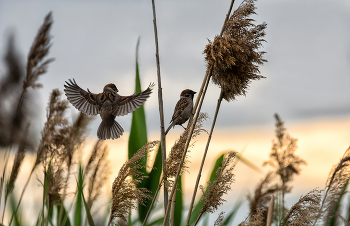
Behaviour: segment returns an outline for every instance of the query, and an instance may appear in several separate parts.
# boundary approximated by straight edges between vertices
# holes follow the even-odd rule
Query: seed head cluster
[[[213,43],[210,40],[204,51],[205,57],[207,64],[208,70],[212,70],[212,81],[216,84],[220,86],[223,92],[223,98],[228,101],[234,100],[237,95],[245,95],[249,84],[251,80],[257,80],[264,77],[260,75],[259,66],[266,62],[266,60],[262,58],[265,52],[259,52],[258,50],[264,41],[265,31],[267,24],[263,23],[258,25],[253,24],[254,20],[249,17],[253,14],[257,14],[255,12],[254,0],[245,0],[233,14],[226,23],[223,36],[215,36]]]

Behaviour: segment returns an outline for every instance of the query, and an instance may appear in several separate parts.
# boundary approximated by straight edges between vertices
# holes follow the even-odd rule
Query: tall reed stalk
[[[162,159],[162,163],[163,175],[167,174],[166,173],[166,145],[165,140],[164,119],[163,103],[162,92],[161,79],[160,68],[159,57],[158,36],[157,32],[156,13],[155,4],[154,0],[152,0],[153,20],[155,38],[156,54],[157,75],[158,81],[158,101],[160,117],[160,121],[161,127],[160,126],[161,136],[161,143]],[[165,212],[168,206],[168,193],[167,188],[164,184],[164,204]]]

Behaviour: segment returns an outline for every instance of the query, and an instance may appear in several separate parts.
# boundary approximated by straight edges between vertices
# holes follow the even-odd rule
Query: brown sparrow
[[[176,125],[181,125],[184,123],[191,117],[193,108],[193,99],[195,92],[189,89],[186,89],[182,91],[180,95],[180,99],[177,103],[175,107],[174,112],[172,118],[170,122],[171,124],[166,131],[165,134],[167,134],[171,128],[172,128]]]
[[[102,140],[119,138],[124,132],[123,128],[114,120],[117,116],[122,116],[134,111],[141,106],[145,102],[152,92],[152,89],[155,83],[151,83],[147,89],[140,93],[129,96],[122,96],[117,93],[118,91],[117,87],[111,83],[105,86],[102,93],[96,94],[91,93],[88,88],[86,91],[79,87],[73,78],[73,82],[70,78],[68,83],[67,80],[64,91],[70,103],[76,108],[86,114],[91,115],[95,115],[100,114],[102,121],[97,132],[97,137]]]

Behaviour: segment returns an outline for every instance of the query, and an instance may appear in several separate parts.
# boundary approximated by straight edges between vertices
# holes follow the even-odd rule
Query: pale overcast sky
[[[254,17],[258,23],[265,21],[268,25],[266,30],[265,57],[268,61],[260,70],[266,79],[253,82],[246,97],[239,97],[235,102],[223,104],[217,126],[249,125],[271,123],[275,112],[280,113],[285,120],[306,120],[319,117],[336,117],[349,115],[350,111],[350,22],[350,3],[346,1],[301,1],[261,0],[256,3],[258,15]],[[64,81],[73,77],[82,88],[88,88],[93,92],[100,92],[105,84],[112,82],[116,84],[121,94],[127,95],[134,92],[135,48],[138,37],[141,37],[139,56],[142,84],[144,89],[151,82],[156,82],[155,52],[151,5],[146,1],[0,1],[0,54],[4,53],[9,33],[14,33],[18,50],[22,55],[24,61],[35,35],[45,16],[49,11],[53,12],[54,23],[52,28],[53,44],[49,55],[57,60],[50,65],[48,72],[39,79],[45,88],[38,90],[45,105],[52,88],[63,88]],[[162,81],[164,93],[165,122],[169,121],[180,92],[187,87],[198,91],[205,72],[205,64],[202,52],[207,42],[207,38],[212,40],[215,35],[219,33],[230,1],[218,0],[202,1],[156,1]],[[156,91],[146,105],[148,124],[151,130],[159,128],[159,119],[153,115],[158,113]],[[203,110],[212,115],[219,92],[218,88],[211,84]],[[130,126],[130,116],[117,118],[127,131]],[[96,119],[93,126],[97,128],[100,119]],[[235,8],[241,3],[236,1]],[[232,123],[226,123],[229,118]]]

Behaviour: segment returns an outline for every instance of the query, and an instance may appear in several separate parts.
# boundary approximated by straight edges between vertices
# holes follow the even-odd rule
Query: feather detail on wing
[[[112,113],[115,116],[122,116],[132,112],[138,108],[143,105],[144,101],[145,102],[152,92],[153,86],[154,88],[154,83],[151,83],[147,89],[140,93],[131,95],[132,96],[120,96],[120,98],[117,103],[113,106]]]
[[[184,110],[189,104],[189,100],[185,98],[181,98],[177,103],[175,107],[173,115],[171,120],[170,123],[176,120],[176,118],[178,118]]]
[[[97,102],[97,95],[90,92],[89,90],[87,91],[84,90],[78,86],[74,79],[73,80],[73,81],[69,79],[68,83],[66,80],[66,85],[64,85],[65,89],[64,90],[66,96],[70,103],[76,108],[86,114],[91,115],[96,115],[100,113],[100,108]]]

